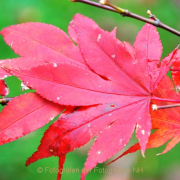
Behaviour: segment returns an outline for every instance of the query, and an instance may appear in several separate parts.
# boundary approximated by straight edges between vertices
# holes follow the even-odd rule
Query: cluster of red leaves
[[[141,149],[143,156],[146,148],[158,147],[167,141],[172,138],[164,152],[166,152],[179,142],[179,130],[180,124],[178,120],[180,109],[176,108],[156,111],[151,110],[152,103],[160,104],[169,104],[168,100],[172,101],[176,101],[180,99],[178,92],[180,80],[179,75],[176,69],[179,65],[180,58],[180,52],[176,49],[172,52],[160,62],[162,51],[162,45],[156,28],[152,25],[146,24],[138,34],[133,48],[129,43],[119,41],[116,37],[116,30],[109,32],[102,30],[95,22],[88,18],[78,14],[76,14],[70,24],[68,30],[70,38],[61,30],[51,25],[40,23],[28,23],[12,26],[5,28],[0,32],[3,36],[5,41],[20,57],[15,59],[9,59],[1,61],[0,78],[2,79],[8,76],[14,75],[21,79],[26,86],[31,89],[35,89],[37,93],[27,93],[14,98],[0,113],[0,144],[8,143],[33,131],[43,126],[65,109],[57,121],[53,123],[45,133],[37,150],[27,161],[26,166],[40,159],[55,156],[59,156],[59,169],[63,168],[64,161],[67,153],[73,151],[74,149],[82,146],[96,136],[96,139],[88,154],[88,157],[84,167],[87,171],[82,171],[81,178],[83,180],[89,171],[97,165],[97,163],[102,163],[122,149],[129,141],[135,128],[136,134],[139,143],[128,150],[125,154]],[[173,84],[170,79],[166,75],[172,65],[174,63],[173,77],[176,84],[176,91],[173,90]],[[0,92],[3,97],[9,93],[3,79],[0,85]],[[158,129],[151,135],[151,129]],[[61,171],[59,171],[58,180],[61,176]]]

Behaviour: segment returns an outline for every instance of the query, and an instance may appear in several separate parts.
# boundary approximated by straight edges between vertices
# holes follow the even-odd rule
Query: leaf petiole
[[[180,104],[167,105],[159,106],[155,104],[152,105],[152,110],[155,111],[160,110],[158,109],[163,109],[176,107],[180,107]]]

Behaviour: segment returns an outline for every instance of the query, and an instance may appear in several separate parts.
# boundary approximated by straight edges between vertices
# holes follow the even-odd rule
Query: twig
[[[14,98],[9,97],[5,97],[0,99],[0,104],[4,106],[8,104],[7,103],[13,99]]]
[[[149,16],[151,19],[146,18],[139,15],[133,13],[129,11],[118,7],[110,3],[106,0],[100,0],[101,5],[99,3],[88,0],[70,0],[73,2],[79,2],[94,6],[100,8],[117,13],[118,13],[124,17],[128,17],[151,24],[157,27],[161,28],[174,34],[180,37],[180,32],[170,27],[163,23],[153,15],[151,13],[148,9],[147,14],[148,12]]]

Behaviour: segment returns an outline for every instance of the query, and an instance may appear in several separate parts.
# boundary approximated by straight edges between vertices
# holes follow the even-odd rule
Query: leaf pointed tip
[[[145,158],[145,151],[143,150],[141,150],[141,155],[142,153],[143,158]]]
[[[162,154],[163,153],[160,153],[156,154],[156,156],[158,156]]]
[[[82,172],[80,179],[81,180],[85,180],[85,178],[87,174],[87,173]]]

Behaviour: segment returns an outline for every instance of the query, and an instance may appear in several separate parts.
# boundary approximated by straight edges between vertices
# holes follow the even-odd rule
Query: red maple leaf
[[[99,28],[96,23],[84,16],[77,14],[70,23],[69,30],[69,34],[74,41],[78,44],[78,47],[60,30],[54,26],[37,23],[27,23],[19,26],[15,25],[4,29],[0,32],[4,37],[7,44],[11,44],[11,48],[17,53],[25,58],[36,58],[41,61],[36,66],[32,64],[28,69],[23,68],[19,66],[15,68],[13,65],[4,64],[4,69],[9,73],[18,77],[29,87],[35,89],[37,93],[48,100],[60,105],[71,106],[83,106],[72,113],[52,124],[45,134],[38,149],[27,162],[27,165],[41,158],[53,156],[60,156],[60,167],[62,167],[65,159],[65,154],[86,143],[95,136],[98,136],[90,151],[84,168],[90,170],[99,163],[103,162],[112,156],[126,145],[131,137],[136,126],[136,134],[140,144],[143,156],[151,129],[150,104],[151,100],[163,100],[154,93],[158,85],[169,70],[177,51],[177,48],[159,63],[162,51],[162,46],[160,40],[159,35],[154,26],[147,24],[144,26],[137,36],[133,47],[126,42],[123,43],[115,38],[115,31],[110,33]],[[84,179],[88,171],[82,172],[82,179]]]
[[[152,111],[151,113],[152,123],[153,129],[157,129],[154,133],[150,135],[147,145],[147,149],[151,148],[155,148],[159,147],[169,141],[164,151],[159,154],[163,154],[165,153],[174,147],[180,140],[180,124],[179,120],[180,116],[180,107],[175,107],[177,108],[173,108],[161,109],[157,111]],[[167,98],[170,97],[174,99],[179,100],[180,98],[180,94],[175,91],[173,84],[173,83],[167,75],[161,82],[158,87],[154,93],[156,95],[163,98]],[[115,160],[111,161],[111,163],[124,156],[130,153],[136,152],[136,151],[141,149],[140,144],[138,143],[134,145],[130,147],[130,148],[117,158]],[[158,104],[163,106],[168,105],[171,103],[163,102],[158,102]],[[164,86],[169,87],[165,89]],[[153,101],[154,104],[157,101]]]
[[[0,95],[3,96],[7,96],[9,93],[9,89],[5,81],[6,80],[0,79]]]
[[[173,65],[171,69],[172,72],[171,73],[175,86],[176,91],[179,92],[180,90],[180,50],[179,50],[176,56],[176,60],[174,62],[173,60]]]
[[[16,140],[16,139],[25,135],[45,125],[46,124],[65,109],[65,107],[63,106],[58,106],[54,103],[47,100],[41,97],[35,93],[27,93],[29,94],[24,94],[19,96],[15,98],[11,101],[4,108],[0,114],[0,119],[3,119],[3,121],[0,121],[0,145]],[[68,110],[71,111],[70,107],[69,109],[63,114],[68,113]]]

